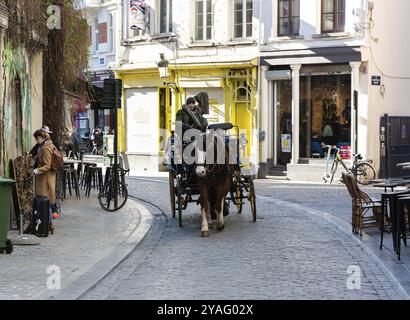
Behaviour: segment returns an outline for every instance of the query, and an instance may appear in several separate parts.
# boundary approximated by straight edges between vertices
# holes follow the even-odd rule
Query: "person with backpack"
[[[52,222],[53,221],[52,217],[54,212],[57,212],[56,199],[56,172],[62,164],[62,158],[61,154],[53,144],[49,135],[45,130],[38,130],[33,134],[39,147],[37,156],[38,162],[38,167],[33,172],[36,177],[36,196],[43,196],[48,197],[50,204],[50,216],[49,231],[52,235],[54,232],[54,228]]]

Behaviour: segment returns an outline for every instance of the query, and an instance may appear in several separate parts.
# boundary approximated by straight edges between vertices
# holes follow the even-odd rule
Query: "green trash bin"
[[[13,246],[10,240],[7,239],[7,235],[9,227],[10,209],[11,204],[12,192],[15,182],[14,180],[5,179],[0,177],[0,253],[6,252],[7,254],[11,254],[13,250]]]

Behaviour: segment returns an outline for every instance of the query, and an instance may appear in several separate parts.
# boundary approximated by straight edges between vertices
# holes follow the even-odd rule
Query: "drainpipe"
[[[257,96],[258,98],[257,103],[256,120],[257,118],[256,124],[257,122],[256,134],[253,135],[256,136],[256,145],[255,158],[256,172],[258,178],[261,173],[263,178],[267,177],[266,176],[266,168],[264,168],[263,172],[259,172],[261,168],[260,167],[260,151],[261,153],[260,146],[259,131],[262,126],[262,119],[260,118],[262,105],[262,95],[261,88],[262,80],[261,63],[261,59],[259,54],[258,61],[258,71]],[[262,39],[262,0],[259,0],[259,23],[258,50],[260,53],[260,46]]]

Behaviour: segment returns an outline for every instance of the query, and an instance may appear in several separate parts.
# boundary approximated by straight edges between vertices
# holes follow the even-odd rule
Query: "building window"
[[[98,51],[99,47],[99,28],[98,19],[95,19],[94,24],[95,41],[94,51]]]
[[[115,43],[114,34],[114,19],[113,14],[110,14],[109,17],[109,51],[112,52],[114,48],[114,41]]]
[[[127,22],[128,36],[130,38],[141,37],[150,33],[151,13],[151,8],[145,1],[135,0],[129,0],[127,9],[128,11],[128,24]]]
[[[337,32],[344,31],[345,25],[345,0],[322,0],[322,33]]]
[[[299,35],[300,23],[300,0],[279,0],[278,5],[278,32],[279,36]]]
[[[196,0],[195,3],[195,40],[208,40],[212,39],[212,22],[213,18],[212,5],[212,0]]]
[[[173,31],[172,24],[173,23],[172,18],[172,0],[160,0],[160,33],[169,33]]]
[[[252,28],[253,6],[253,0],[234,0],[234,38],[241,38],[252,37]]]

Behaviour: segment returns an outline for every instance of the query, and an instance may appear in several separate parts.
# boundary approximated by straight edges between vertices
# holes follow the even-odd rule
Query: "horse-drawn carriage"
[[[190,167],[185,162],[176,160],[176,148],[184,148],[193,142],[183,143],[173,132],[168,144],[169,153],[168,154],[169,186],[172,216],[176,218],[176,212],[178,212],[179,224],[182,228],[183,216],[183,211],[187,209],[188,203],[192,203],[201,204],[201,195],[199,181],[195,177],[196,173],[195,168]],[[215,131],[224,132],[224,138],[227,149],[231,146],[236,144],[235,160],[230,162],[229,169],[225,174],[230,178],[230,188],[228,194],[224,199],[227,203],[232,203],[236,207],[238,214],[242,213],[243,207],[245,200],[249,200],[253,221],[256,222],[256,199],[254,181],[254,176],[251,172],[245,173],[247,166],[249,169],[249,164],[242,163],[240,157],[240,141],[239,128],[229,123],[209,125],[208,130]],[[234,134],[226,134],[234,130]]]

